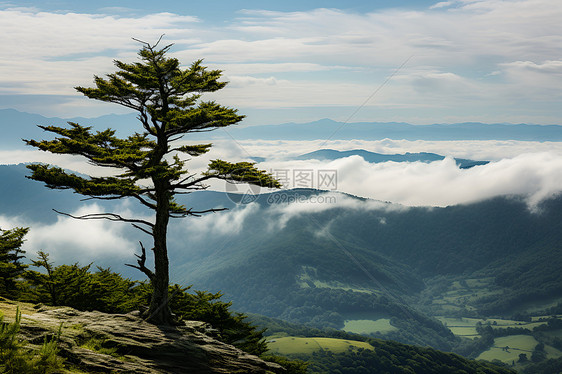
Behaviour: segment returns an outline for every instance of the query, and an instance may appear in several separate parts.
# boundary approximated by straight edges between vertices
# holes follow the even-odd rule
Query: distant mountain
[[[343,123],[327,119],[301,124],[293,123],[251,126],[236,125],[228,128],[228,133],[221,131],[207,133],[189,134],[191,140],[232,138],[241,139],[301,140],[357,139],[374,140],[387,138],[413,140],[516,140],[539,141],[562,141],[562,126],[557,125],[497,124],[468,123],[452,124],[414,125],[403,123],[381,123],[377,122]],[[46,135],[37,125],[54,125],[61,126],[70,121],[93,127],[98,130],[103,130],[109,127],[115,129],[120,136],[125,136],[141,130],[135,114],[107,115],[95,118],[49,118],[38,115],[21,112],[11,109],[0,109],[0,127],[2,131],[0,146],[3,150],[23,148],[22,138],[43,139]]]
[[[295,157],[298,160],[307,160],[311,159],[322,160],[334,160],[355,155],[362,157],[366,161],[371,163],[394,162],[422,162],[427,163],[444,160],[445,156],[440,155],[433,153],[422,152],[418,153],[392,154],[383,154],[371,152],[362,149],[346,151],[340,151],[329,149],[322,149]],[[455,158],[457,165],[462,169],[467,169],[479,165],[484,165],[489,163],[489,161],[477,161],[466,159]]]
[[[56,222],[56,214],[51,210],[54,208],[66,211],[75,211],[81,204],[79,196],[67,190],[47,190],[42,183],[37,182],[27,179],[26,176],[30,175],[30,171],[22,164],[19,165],[0,165],[0,208],[0,214],[9,217],[18,216],[25,220],[47,223],[51,223]]]
[[[0,128],[2,131],[2,137],[0,137],[0,148],[4,150],[16,149],[20,149],[24,147],[23,139],[49,139],[51,135],[38,128],[38,125],[46,125],[65,126],[67,122],[75,122],[85,126],[92,126],[98,130],[103,130],[109,127],[115,129],[121,135],[128,135],[138,130],[137,121],[135,114],[117,115],[109,115],[93,118],[83,118],[79,117],[67,119],[52,117],[50,118],[35,114],[24,113],[13,109],[0,109]]]
[[[562,141],[562,126],[558,125],[498,124],[469,123],[451,124],[415,125],[404,123],[386,123],[374,122],[346,123],[338,122],[328,119],[323,119],[318,121],[303,124],[291,123],[276,125],[266,125],[241,128],[229,129],[229,133],[237,139],[259,139],[312,140],[351,139],[374,140],[387,138],[392,139],[419,140],[510,140],[533,141]]]

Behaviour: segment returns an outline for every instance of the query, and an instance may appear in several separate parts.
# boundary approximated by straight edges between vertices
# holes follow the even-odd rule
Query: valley
[[[301,358],[333,352],[345,355],[351,345],[366,339],[384,339],[457,353],[469,358],[500,362],[518,370],[562,357],[562,314],[561,247],[562,197],[557,196],[545,201],[532,212],[522,196],[502,197],[477,203],[440,208],[408,207],[333,193],[338,203],[308,206],[301,202],[270,203],[279,200],[261,196],[250,204],[236,204],[224,193],[206,191],[181,197],[181,203],[198,209],[205,206],[228,207],[229,211],[216,214],[226,229],[231,225],[237,229],[217,232],[203,220],[190,224],[174,223],[170,228],[171,260],[175,265],[172,274],[174,282],[224,294],[236,310],[250,314],[252,322],[267,330],[271,351]],[[4,213],[18,212],[20,218],[47,227],[59,221],[55,213],[48,214],[51,204],[72,213],[83,203],[64,191],[48,191],[24,178],[25,168],[3,166],[0,175],[15,182],[1,185],[2,193],[15,195],[14,200],[2,200],[1,207]],[[301,189],[286,191],[309,197],[327,192]],[[128,276],[138,277],[137,273],[112,261],[112,267]],[[138,234],[125,228],[120,234],[132,241]],[[16,198],[18,193],[27,194],[31,199]],[[527,361],[520,362],[519,354],[525,354]],[[110,202],[99,202],[111,209]],[[105,265],[102,257],[95,264]],[[535,352],[538,345],[543,351]]]

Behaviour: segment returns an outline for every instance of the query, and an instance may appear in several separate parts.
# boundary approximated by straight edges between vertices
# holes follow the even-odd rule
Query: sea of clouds
[[[234,161],[249,161],[253,157],[263,157],[267,159],[256,166],[274,173],[280,170],[313,170],[332,170],[336,172],[337,188],[328,192],[323,202],[290,201],[285,204],[260,207],[256,204],[244,204],[230,211],[187,219],[180,226],[193,242],[204,242],[205,235],[234,236],[242,229],[247,218],[255,214],[263,214],[271,223],[268,228],[275,230],[282,229],[292,217],[338,207],[353,209],[406,209],[410,206],[443,206],[471,203],[498,196],[509,195],[523,195],[532,211],[544,199],[554,196],[562,191],[562,143],[549,142],[497,141],[410,141],[385,139],[378,141],[243,141],[217,141],[210,153],[187,163],[191,172],[204,171],[209,161],[217,158]],[[51,253],[56,261],[72,259],[80,262],[112,258],[130,259],[138,247],[137,238],[148,240],[146,235],[131,230],[127,225],[104,221],[79,221],[63,216],[59,217],[56,223],[24,222],[18,217],[0,216],[0,227],[32,226],[24,247],[30,254],[43,249]],[[363,149],[377,153],[400,154],[407,152],[431,152],[447,156],[444,160],[430,163],[415,162],[411,163],[388,162],[375,164],[367,162],[357,155],[331,161],[309,160],[294,160],[295,156],[313,151],[320,148],[343,150]],[[11,164],[25,162],[47,162],[80,172],[101,175],[107,172],[86,163],[78,157],[53,155],[29,150],[0,151],[0,164]],[[459,169],[452,157],[491,161],[486,165],[475,166],[469,169]],[[72,214],[101,213],[101,207],[89,202]],[[130,217],[136,214],[129,204],[124,202],[117,207],[117,213]],[[227,182],[218,181],[211,183],[210,189],[224,192]],[[337,192],[373,199],[365,203],[342,195]],[[287,188],[294,187],[289,179]],[[260,192],[270,192],[264,188]],[[395,203],[390,205],[381,202]]]

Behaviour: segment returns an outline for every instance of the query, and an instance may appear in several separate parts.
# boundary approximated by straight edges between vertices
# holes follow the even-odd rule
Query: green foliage
[[[531,356],[531,360],[536,363],[539,362],[543,361],[547,358],[547,354],[545,351],[545,347],[544,343],[540,343],[535,346],[535,347]]]
[[[338,338],[347,341],[356,341],[367,342],[374,347],[374,351],[362,349],[339,353],[323,350],[310,355],[300,354],[292,354],[287,356],[291,359],[306,360],[309,364],[308,369],[310,373],[440,373],[463,373],[462,369],[467,373],[511,373],[510,370],[483,362],[478,362],[463,358],[455,354],[439,352],[433,349],[414,346],[392,341],[371,338],[338,330],[313,328],[259,315],[250,315],[251,321],[259,326],[267,329],[269,333],[280,336],[285,332],[293,336]],[[483,349],[494,343],[491,335],[488,339],[479,339]]]
[[[31,286],[27,297],[28,301],[43,303],[49,305],[61,305],[73,307],[80,310],[96,310],[109,313],[125,313],[138,308],[140,297],[134,290],[139,283],[125,278],[107,268],[98,267],[96,272],[90,271],[91,265],[81,266],[79,264],[54,266],[49,262],[47,253],[39,252],[39,259],[33,261],[33,265],[44,269],[47,273],[42,273],[35,271],[28,271],[25,276]]]
[[[220,293],[212,293],[204,291],[197,291],[193,294],[187,293],[187,288],[181,288],[177,285],[173,285],[170,291],[174,296],[171,301],[171,309],[182,319],[197,320],[201,320],[209,323],[218,330],[222,340],[252,354],[260,355],[266,351],[267,347],[263,334],[264,330],[257,330],[256,327],[245,321],[247,316],[243,314],[229,311],[232,303],[219,300],[223,295]]]
[[[558,373],[562,372],[562,357],[559,358],[546,360],[545,362],[531,364],[523,369],[522,372],[525,374],[547,374]]]
[[[222,176],[222,178],[232,182],[245,182],[265,187],[280,188],[281,184],[276,180],[272,178],[270,174],[262,170],[259,170],[254,167],[255,163],[245,162],[231,163],[221,160],[213,160],[209,165],[209,170],[204,174],[209,176],[218,175]]]
[[[81,343],[80,346],[87,349],[103,354],[109,355],[121,359],[124,357],[117,353],[118,347],[109,347],[103,346],[107,339],[95,337],[90,337],[89,339]]]
[[[9,297],[17,296],[19,293],[16,280],[23,274],[27,266],[21,263],[20,260],[24,257],[21,248],[24,238],[29,229],[27,228],[15,228],[10,230],[4,230],[0,229],[0,296]]]
[[[20,340],[17,335],[20,328],[21,314],[18,307],[16,312],[15,321],[12,323],[5,323],[0,313],[0,372],[10,374],[45,374],[59,372],[63,367],[63,360],[57,355],[58,351],[58,342],[60,337],[62,325],[60,326],[57,335],[51,338],[45,337],[43,344],[37,351],[26,347],[26,342]]]

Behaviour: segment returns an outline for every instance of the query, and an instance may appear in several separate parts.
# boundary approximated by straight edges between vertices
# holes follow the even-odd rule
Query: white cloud
[[[308,214],[312,214],[322,212],[333,209],[346,209],[362,211],[368,211],[375,210],[383,212],[390,211],[398,211],[407,209],[407,207],[397,204],[392,204],[374,200],[361,201],[337,192],[327,192],[316,195],[308,196],[291,193],[287,193],[287,198],[286,202],[281,198],[282,203],[270,205],[267,213],[272,215],[272,219],[268,220],[270,230],[283,229],[289,221],[293,218]],[[329,230],[329,223],[323,230]],[[283,192],[280,196],[284,196]]]
[[[230,141],[215,142],[217,152],[231,158],[243,156],[263,157],[273,160],[283,160],[321,149],[333,149],[342,151],[362,149],[372,152],[384,154],[398,154],[422,152],[428,152],[448,156],[477,160],[500,160],[504,158],[512,158],[521,154],[543,152],[555,152],[562,153],[562,142],[548,142],[501,140],[469,141],[432,141],[418,140],[414,141],[389,139],[367,141],[367,140],[357,139],[353,140],[327,140],[304,141],[274,140],[241,140],[236,144]],[[341,131],[346,131],[344,126]]]
[[[227,235],[227,234],[231,235],[239,233],[243,226],[245,219],[259,210],[259,205],[255,203],[241,205],[232,210],[228,211],[206,214],[201,217],[196,217],[188,220],[184,220],[183,228],[190,233],[190,238],[196,239],[201,239],[203,235]]]
[[[67,261],[78,261],[85,264],[104,257],[123,258],[132,257],[138,245],[124,237],[124,231],[129,224],[111,222],[104,220],[79,220],[64,216],[58,216],[56,222],[52,224],[46,224],[34,222],[23,222],[20,218],[0,216],[0,227],[9,228],[18,226],[31,228],[22,247],[26,252],[26,257],[32,259],[37,251],[42,250],[50,254],[53,261],[58,263],[63,259]],[[71,214],[78,215],[97,213],[103,213],[101,207],[95,204],[87,204]],[[123,215],[128,212],[122,205]]]
[[[166,34],[178,42],[185,42],[189,33],[189,27],[199,20],[194,17],[165,13],[153,14],[141,17],[121,17],[96,14],[60,13],[41,12],[30,9],[0,9],[0,29],[4,37],[4,49],[11,51],[0,56],[0,80],[2,84],[1,93],[50,94],[73,94],[73,86],[90,84],[93,74],[102,74],[113,70],[112,62],[114,58],[134,59],[139,44],[131,39],[132,37],[153,42],[155,35]]]
[[[454,4],[456,2],[452,1],[445,1],[443,2],[439,2],[431,6],[430,5],[430,9],[436,9],[446,7],[448,7]]]
[[[329,66],[313,63],[276,63],[272,62],[270,63],[242,63],[228,64],[226,70],[221,64],[209,64],[209,68],[224,70],[225,76],[237,76],[247,74],[264,74],[275,73],[298,72],[313,72],[335,70],[350,69],[343,66]]]
[[[439,206],[470,202],[501,195],[518,194],[528,195],[531,204],[562,190],[562,142],[488,141],[414,141],[383,139],[375,141],[352,140],[312,141],[269,141],[263,140],[234,142],[230,140],[215,141],[210,153],[190,160],[187,166],[191,172],[198,173],[206,170],[209,161],[217,158],[235,162],[251,161],[251,157],[265,157],[268,161],[257,164],[259,168],[275,173],[281,170],[289,170],[289,187],[295,187],[292,172],[296,170],[336,170],[338,190],[350,194],[408,205],[426,205]],[[313,151],[320,148],[342,150],[362,149],[383,154],[403,154],[407,152],[430,152],[450,157],[444,161],[429,164],[419,163],[394,163],[370,164],[357,156],[333,161],[301,160],[291,160],[290,158]],[[1,151],[0,163],[15,163],[32,160],[38,161],[37,157],[51,157],[44,160],[69,169],[102,176],[109,171],[88,165],[77,157],[45,155],[36,151]],[[451,157],[493,162],[464,171],[457,168]],[[212,225],[218,215],[213,215],[213,219],[205,218],[189,221],[198,222],[194,225]],[[225,191],[225,181],[210,182],[212,190]],[[299,209],[324,209],[319,206],[303,207]],[[219,226],[231,228],[234,222]]]
[[[359,200],[337,192],[329,192],[309,197],[291,192],[280,192],[280,198],[275,200],[259,214],[267,214],[268,230],[282,230],[292,218],[339,208],[367,211],[380,211],[379,224],[387,224],[382,213],[389,211],[404,210],[411,206],[443,206],[472,203],[499,196],[525,196],[530,209],[535,209],[541,201],[562,193],[562,152],[541,152],[524,154],[464,170],[457,167],[453,159],[448,157],[442,161],[427,163],[403,163],[389,162],[377,164],[371,164],[356,156],[329,162],[309,161],[287,161],[267,165],[291,170],[310,169],[314,170],[331,169],[337,170],[338,191],[375,200]],[[245,219],[256,210],[251,206],[240,211],[231,218],[235,228],[239,229]],[[226,213],[218,225],[222,227],[231,224],[227,216],[232,213]],[[197,230],[217,230],[210,223],[197,228]],[[322,233],[322,225],[318,222],[318,228]]]
[[[560,83],[562,80],[562,60],[546,60],[541,63],[537,63],[530,61],[516,61],[508,63],[500,64],[503,74],[508,82],[515,89],[511,94],[520,96],[524,99],[531,99],[534,101],[554,101],[559,102],[562,97],[562,93],[560,89]]]
[[[468,169],[459,169],[453,159],[448,157],[442,161],[427,163],[418,162],[410,163],[402,163],[390,162],[375,164],[368,163],[358,156],[353,156],[329,162],[312,161],[291,161],[265,164],[275,169],[301,170],[305,169],[322,170],[337,170],[337,190],[354,195],[411,206],[442,206],[469,203],[503,195],[525,195],[531,206],[562,191],[562,153],[556,152],[522,154],[512,158],[504,159]]]
[[[91,84],[92,75],[113,71],[112,59],[133,60],[139,46],[131,37],[153,41],[155,35],[166,34],[166,41],[176,42],[173,53],[185,63],[201,57],[211,66],[223,69],[233,85],[216,96],[231,105],[251,108],[310,107],[342,105],[357,107],[408,58],[413,57],[398,75],[404,79],[393,78],[367,105],[378,109],[375,115],[389,119],[441,122],[456,115],[466,120],[493,121],[527,121],[529,117],[556,123],[561,116],[555,102],[560,95],[553,88],[562,85],[562,76],[546,68],[559,61],[562,36],[559,25],[562,12],[557,0],[513,0],[442,1],[425,10],[385,9],[362,14],[335,9],[318,9],[302,12],[245,11],[226,25],[210,25],[191,15],[160,13],[142,16],[40,12],[34,9],[0,9],[0,32],[5,35],[4,48],[9,52],[0,57],[1,92],[9,94],[74,94],[72,86]],[[547,105],[538,100],[556,95]],[[245,79],[245,84],[234,84]]]

